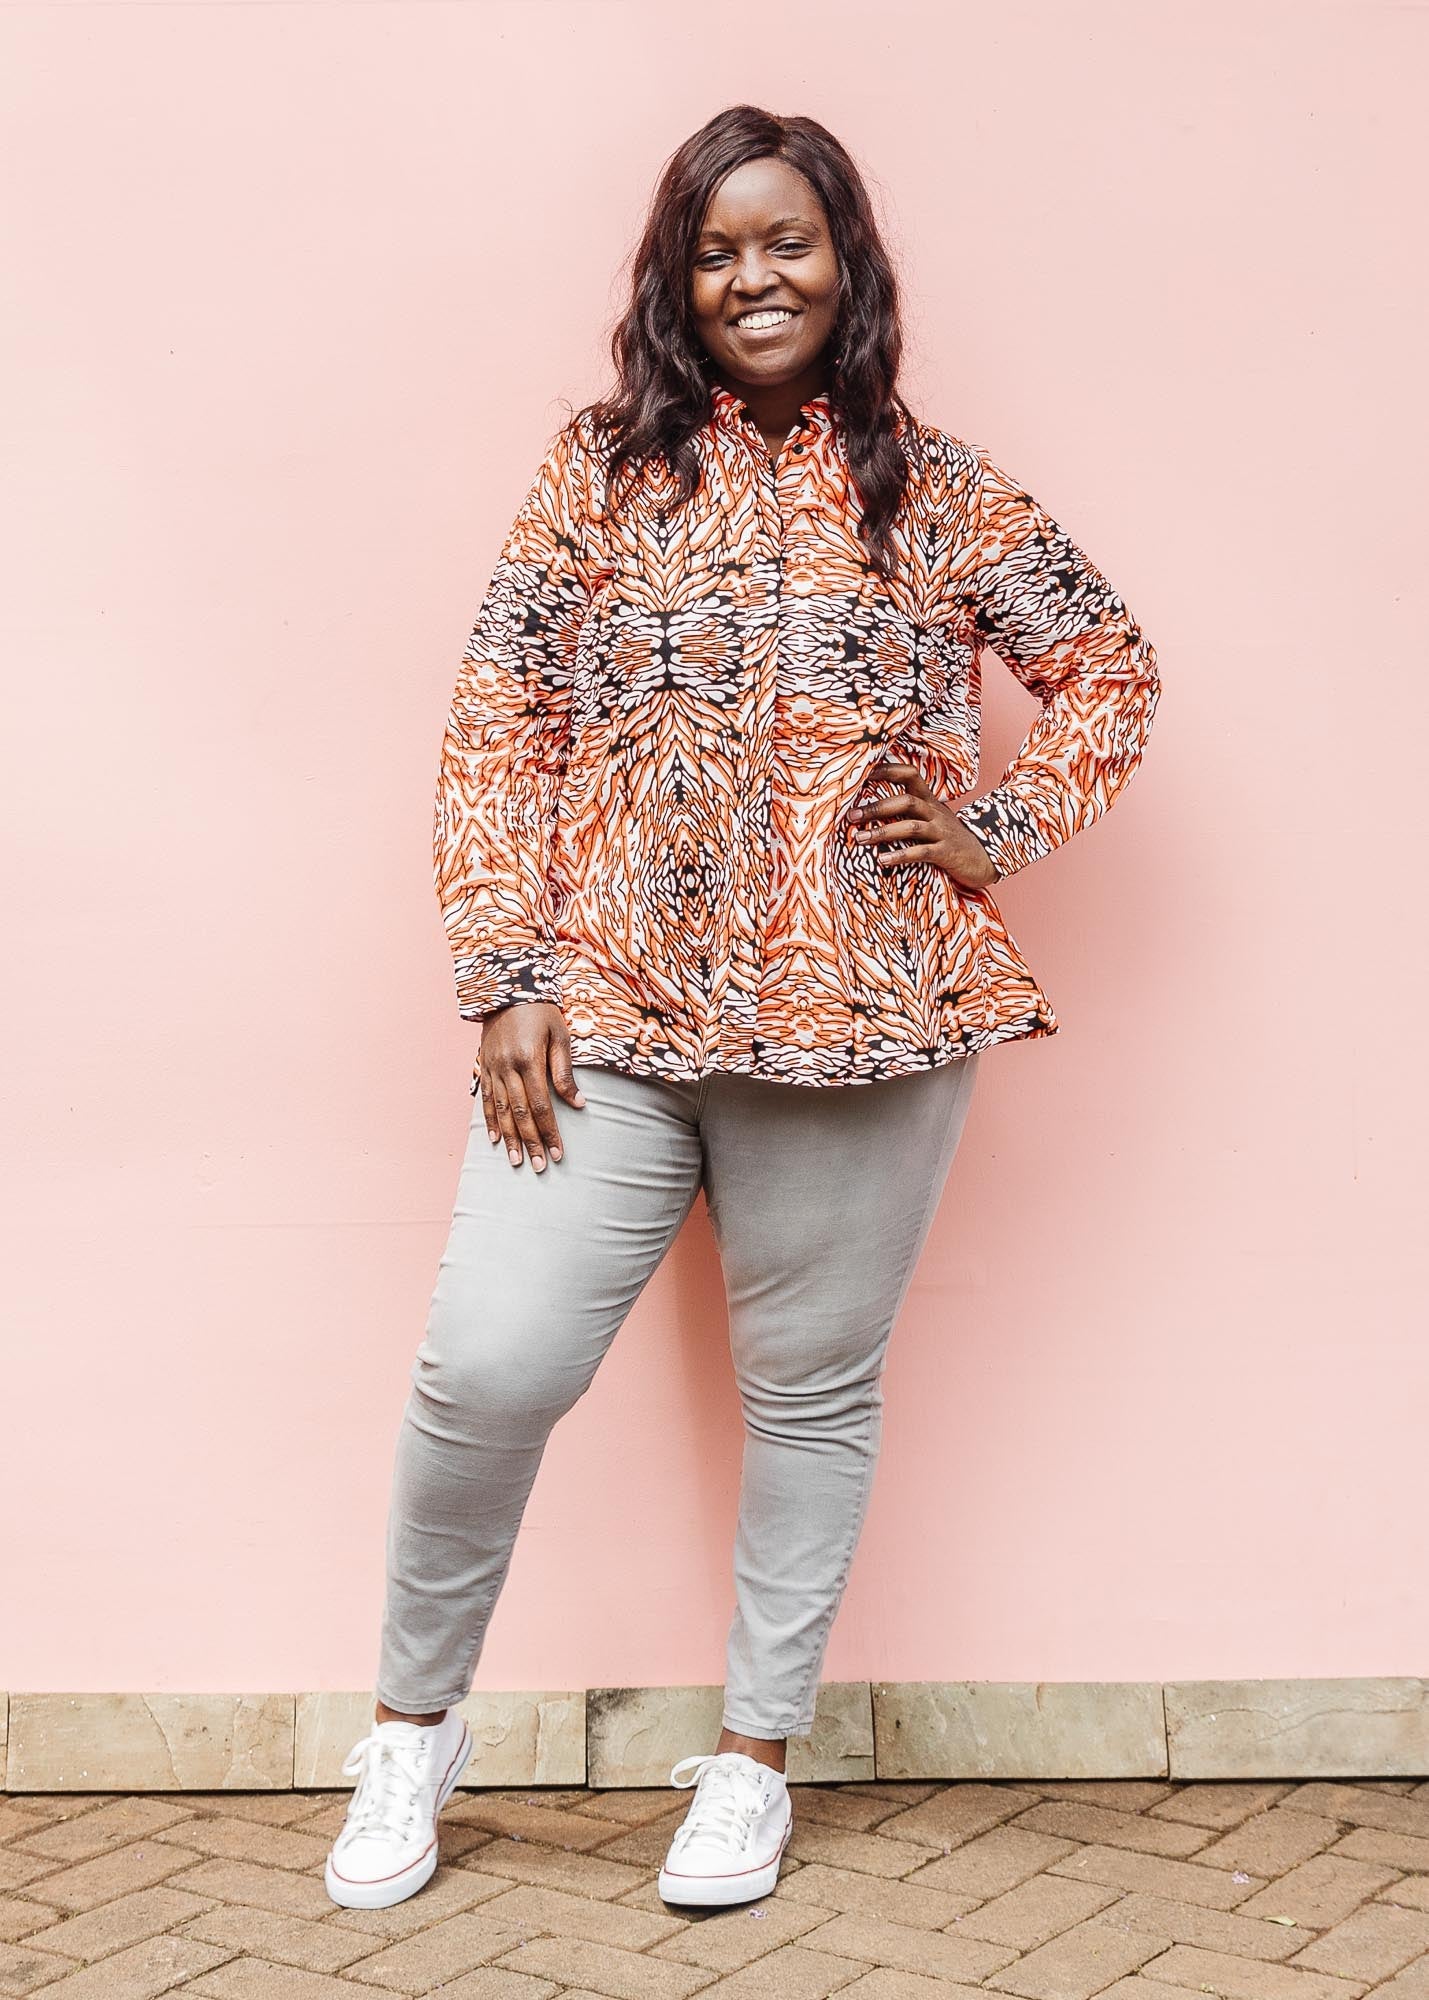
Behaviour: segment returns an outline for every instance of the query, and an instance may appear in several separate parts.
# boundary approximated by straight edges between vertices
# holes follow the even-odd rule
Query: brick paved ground
[[[896,2000],[978,1993],[1018,2000],[1185,2000],[1188,1992],[1241,2000],[1429,2000],[1429,1782],[1372,1780],[1287,1784],[1050,1783],[874,1784],[795,1788],[796,1825],[776,1893],[760,1903],[691,1919],[660,1902],[654,1880],[669,1836],[690,1802],[672,1791],[459,1791],[441,1818],[442,1867],[423,1891],[388,1912],[338,1911],[322,1888],[323,1858],[345,1812],[347,1793],[0,1796],[0,1993],[60,2000],[139,2000],[176,1991],[210,2000],[352,2000],[356,1993],[441,1996],[441,2000],[679,2000],[696,1993],[766,2000]]]

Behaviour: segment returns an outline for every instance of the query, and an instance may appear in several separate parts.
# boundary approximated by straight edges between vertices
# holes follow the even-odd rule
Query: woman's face
[[[725,178],[709,201],[695,249],[691,299],[698,336],[723,376],[738,385],[757,388],[782,384],[809,371],[818,362],[835,326],[839,270],[822,203],[806,180],[782,159],[766,157],[744,163]],[[750,323],[751,314],[778,314],[772,321]]]

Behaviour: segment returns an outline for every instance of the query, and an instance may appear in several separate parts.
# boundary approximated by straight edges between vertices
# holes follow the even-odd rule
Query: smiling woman
[[[841,272],[822,207],[806,179],[782,157],[764,156],[737,167],[713,192],[700,230],[692,268],[691,307],[697,332],[711,363],[737,381],[772,453],[777,454],[805,397],[824,386],[826,352],[837,321]]]
[[[325,1877],[339,1904],[380,1908],[420,1889],[436,1867],[436,1817],[472,1751],[461,1713],[550,1430],[581,1396],[703,1187],[727,1280],[730,1344],[747,1424],[721,1736],[670,1772],[696,1792],[657,1878],[667,1900],[704,1905],[744,1902],[772,1888],[792,1825],[784,1741],[811,1729],[824,1652],[863,1522],[880,1441],[884,1354],[963,1130],[980,1056],[995,1044],[1056,1033],[1054,1012],[1005,928],[988,888],[1101,817],[1140,763],[1159,693],[1155,654],[1115,589],[1044,508],[982,449],[915,417],[896,390],[901,346],[896,285],[857,167],[816,122],[737,105],[690,137],[662,174],[614,343],[616,390],[573,417],[549,447],[500,552],[461,663],[442,747],[434,820],[435,875],[463,1017],[482,1024],[461,1185],[398,1440],[374,1726],[345,1765],[359,1780]],[[990,642],[1039,701],[1039,715],[1001,781],[977,798],[981,653]]]

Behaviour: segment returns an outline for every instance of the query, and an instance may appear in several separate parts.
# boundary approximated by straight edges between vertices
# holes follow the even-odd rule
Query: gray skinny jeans
[[[676,1236],[702,1185],[725,1276],[732,1356],[746,1424],[723,1716],[725,1728],[765,1738],[809,1733],[824,1652],[863,1523],[880,1441],[884,1353],[963,1130],[979,1058],[976,1052],[929,1070],[865,1083],[812,1087],[715,1072],[696,1082],[638,1077],[605,1065],[574,1064],[585,1107],[553,1098],[565,1155],[539,1175],[490,1142],[477,1096],[447,1243],[398,1436],[387,1540],[387,1590],[375,1692],[387,1707],[419,1714],[465,1700],[551,1428],[587,1390],[612,1340]]]

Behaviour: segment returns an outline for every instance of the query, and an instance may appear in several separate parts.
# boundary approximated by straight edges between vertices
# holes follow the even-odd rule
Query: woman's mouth
[[[735,331],[745,337],[762,340],[775,337],[799,315],[792,309],[780,308],[776,309],[763,309],[739,316],[733,323]]]

